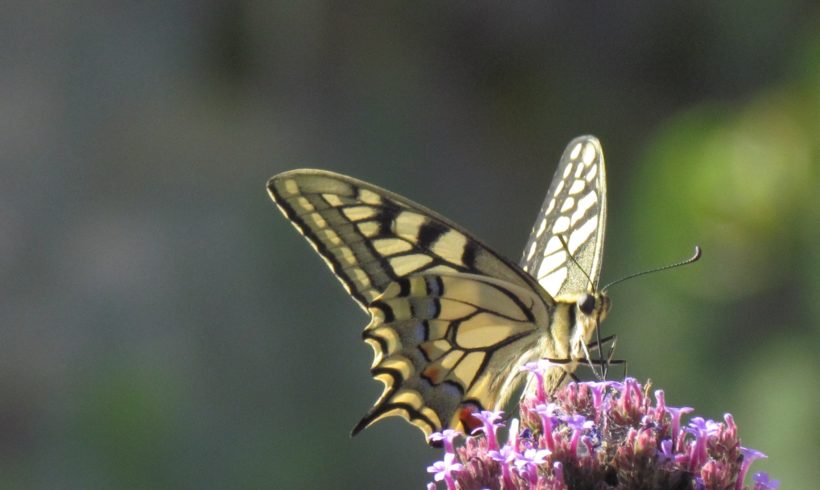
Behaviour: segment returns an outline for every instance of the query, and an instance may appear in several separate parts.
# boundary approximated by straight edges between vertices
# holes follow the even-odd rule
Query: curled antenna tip
[[[695,250],[693,256],[686,260],[665,266],[632,274],[617,280],[611,282],[602,288],[603,292],[613,285],[624,281],[630,279],[644,275],[657,272],[671,269],[691,264],[699,260],[702,255],[702,250],[699,245],[695,245]]]

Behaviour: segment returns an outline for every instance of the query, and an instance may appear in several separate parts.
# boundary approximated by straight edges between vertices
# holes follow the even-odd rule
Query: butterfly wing
[[[495,253],[459,226],[433,211],[389,191],[350,177],[322,170],[301,169],[286,172],[273,177],[268,184],[269,194],[282,212],[320,255],[356,302],[364,309],[393,282],[413,274],[458,272],[480,274],[501,279],[522,287],[537,287],[532,278],[518,267]]]
[[[399,414],[428,434],[449,427],[466,430],[472,427],[471,411],[497,408],[509,395],[517,377],[514,371],[524,358],[535,357],[535,348],[543,337],[535,326],[548,326],[553,302],[532,277],[494,252],[462,228],[434,212],[386,190],[346,176],[319,170],[293,170],[273,177],[268,184],[269,193],[282,212],[317,251],[357,303],[373,317],[362,336],[374,348],[373,376],[386,384],[381,398],[354,429],[354,433],[385,417]]]
[[[486,276],[456,273],[417,275],[394,282],[370,306],[372,321],[365,329],[363,337],[375,350],[371,374],[385,385],[384,392],[371,410],[353,429],[354,434],[385,417],[399,415],[420,428],[426,436],[445,427],[468,433],[479,424],[472,414],[477,411],[502,408],[517,384],[519,366],[538,357],[538,350],[533,348],[541,336],[536,326],[549,324],[550,313],[547,305],[531,290]]]
[[[565,294],[596,290],[601,268],[606,220],[606,179],[603,153],[599,141],[594,136],[581,136],[571,141],[562,156],[546,197],[538,216],[520,262],[521,267],[536,278],[542,287],[554,298]],[[567,248],[577,264],[567,255]],[[562,246],[561,237],[565,240],[567,247]]]

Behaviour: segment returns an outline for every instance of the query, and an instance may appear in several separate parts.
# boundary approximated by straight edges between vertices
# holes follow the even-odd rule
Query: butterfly
[[[322,258],[353,299],[372,317],[361,336],[375,350],[370,374],[385,385],[383,393],[352,431],[353,435],[385,417],[400,416],[429,435],[447,428],[468,432],[480,424],[473,415],[478,410],[501,410],[526,376],[519,371],[523,364],[544,358],[558,361],[545,378],[545,389],[552,391],[582,363],[589,362],[588,344],[610,308],[609,296],[598,290],[606,220],[606,191],[604,157],[598,140],[590,135],[572,139],[562,156],[518,266],[500,255],[460,226],[429,209],[375,185],[329,171],[300,169],[277,174],[267,184],[272,200]]]

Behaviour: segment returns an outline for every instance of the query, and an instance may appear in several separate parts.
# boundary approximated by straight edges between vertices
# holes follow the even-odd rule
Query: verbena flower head
[[[667,407],[663,391],[657,390],[652,398],[637,380],[628,378],[621,382],[570,383],[550,395],[537,391],[520,402],[520,419],[511,419],[507,442],[500,443],[501,413],[485,412],[476,415],[483,425],[470,436],[456,435],[451,430],[430,437],[445,441],[445,458],[428,468],[439,484],[430,483],[428,487],[466,490],[481,489],[505,489],[567,490],[578,488],[614,489],[671,489],[774,490],[780,484],[763,473],[754,474],[754,487],[743,486],[752,461],[766,456],[759,452],[741,447],[734,419],[727,413],[721,423],[695,416],[686,423],[681,418],[693,409]],[[549,365],[533,363],[525,368],[540,379]]]

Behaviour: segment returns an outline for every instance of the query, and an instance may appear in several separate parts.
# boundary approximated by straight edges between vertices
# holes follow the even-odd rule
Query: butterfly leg
[[[628,364],[626,360],[620,359],[613,359],[614,355],[615,348],[617,343],[617,337],[614,335],[612,335],[605,340],[611,339],[611,344],[608,351],[607,358],[605,376],[606,376],[609,367],[613,365],[623,365],[623,378],[627,377],[628,373]]]
[[[616,359],[618,360],[610,360],[609,363],[610,366],[615,365],[622,365],[623,367],[623,376],[625,379],[628,375],[628,363],[626,360],[620,359]]]
[[[600,323],[595,329],[596,344],[599,346],[598,353],[598,357],[599,361],[603,361],[603,349],[599,347],[603,347],[603,342],[600,336]],[[601,362],[601,379],[606,379],[608,368],[607,362]],[[612,351],[612,348],[610,348],[610,355]],[[614,340],[614,336],[609,336],[612,337]],[[613,344],[616,342],[613,340]]]
[[[582,344],[584,355],[586,361],[586,365],[592,372],[595,377],[599,379],[604,379],[606,371],[606,361],[602,358],[599,350],[599,359],[593,360],[588,347],[587,344]],[[600,365],[601,369],[600,374],[595,365]]]
[[[599,354],[598,359],[592,362],[601,366],[602,374],[602,379],[606,379],[609,366],[614,363],[619,364],[620,362],[612,360],[617,342],[617,335],[611,335],[603,338],[598,337],[595,341],[587,345],[588,351],[597,351]],[[606,344],[610,344],[606,356],[603,355],[603,348]]]
[[[606,345],[615,341],[617,337],[615,335],[611,335],[595,341],[588,343],[587,346],[591,351],[597,351],[602,346]]]
[[[609,367],[613,364],[617,364],[620,360],[613,360],[614,353],[617,343],[617,337],[613,335],[612,337],[612,341],[609,348],[607,356],[607,362],[604,371],[605,379],[607,375]],[[625,361],[624,362],[625,365]]]

